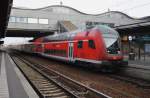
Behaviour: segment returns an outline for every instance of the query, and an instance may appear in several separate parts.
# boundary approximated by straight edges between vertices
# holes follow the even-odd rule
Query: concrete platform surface
[[[0,53],[0,98],[39,98],[39,97],[28,82],[20,71],[15,64],[11,58],[7,53],[1,52]]]
[[[142,68],[143,69],[150,70],[150,61],[139,61],[141,60],[137,61],[139,60],[131,61],[129,59],[129,65],[127,66],[131,67]]]

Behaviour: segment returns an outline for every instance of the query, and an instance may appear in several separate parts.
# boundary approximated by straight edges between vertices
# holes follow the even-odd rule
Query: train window
[[[82,48],[83,46],[83,41],[78,41],[78,48]]]
[[[93,40],[89,40],[88,42],[88,46],[93,49],[95,49],[95,44]]]

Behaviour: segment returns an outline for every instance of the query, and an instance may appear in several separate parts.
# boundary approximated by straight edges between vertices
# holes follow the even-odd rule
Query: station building
[[[77,27],[79,28],[82,26],[84,26],[94,24],[108,24],[113,27],[115,27],[117,26],[131,24],[139,22],[143,22],[143,19],[135,19],[123,13],[115,11],[109,11],[105,13],[95,15],[91,14],[87,14],[79,11],[73,8],[67,6],[57,5],[53,5],[55,6],[50,6],[43,8],[33,9],[17,8],[13,7],[12,10],[8,28],[11,29],[17,29],[15,28],[22,29],[29,29],[52,30],[57,30],[59,22],[63,22],[68,21],[67,23],[69,24],[69,22],[73,24]]]
[[[61,32],[67,32],[84,27],[89,27],[94,25],[101,24],[107,25],[115,29],[120,33],[122,41],[123,41],[123,47],[122,45],[125,54],[129,52],[132,47],[134,47],[136,52],[140,55],[142,52],[144,48],[141,49],[137,42],[131,41],[135,39],[139,39],[143,38],[144,41],[146,37],[146,42],[149,41],[150,35],[149,37],[150,31],[150,21],[149,23],[150,17],[146,17],[137,19],[129,16],[128,15],[121,12],[115,11],[110,11],[100,14],[94,14],[96,15],[91,14],[87,14],[70,7],[62,5],[52,5],[54,6],[50,6],[42,8],[35,9],[19,8],[13,7],[10,16],[8,27],[8,34],[18,31],[19,31],[18,34],[22,32],[26,32],[26,35],[31,35],[33,34],[29,32],[34,32],[38,34],[46,32],[50,32],[48,34],[56,32],[60,33]],[[146,45],[150,45],[147,42]],[[138,44],[136,46],[135,42],[136,43]]]

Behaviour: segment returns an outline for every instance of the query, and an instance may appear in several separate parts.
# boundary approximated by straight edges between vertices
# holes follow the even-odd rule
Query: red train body
[[[57,59],[62,60],[67,62],[78,63],[84,63],[84,64],[100,68],[108,67],[112,68],[113,67],[117,67],[120,65],[124,64],[123,57],[120,47],[120,41],[118,33],[114,30],[108,27],[102,26],[87,30],[85,30],[70,32],[42,37],[37,39],[31,44],[23,45],[20,50],[26,51],[27,52],[38,53],[42,55]]]

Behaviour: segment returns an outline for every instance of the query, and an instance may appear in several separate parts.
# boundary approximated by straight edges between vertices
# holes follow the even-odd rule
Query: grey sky
[[[131,16],[135,17],[139,17],[150,16],[150,0],[14,0],[14,6],[16,7],[20,7],[35,8],[39,8],[52,5],[56,5],[60,4],[60,1],[64,2],[63,3],[63,5],[69,6],[81,11],[82,12],[90,14],[99,14],[105,12],[109,9],[115,11],[113,10],[121,11]]]

